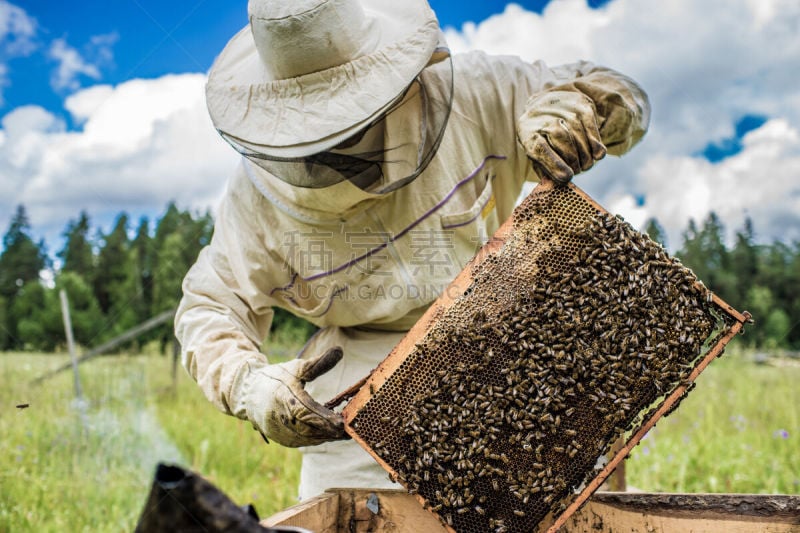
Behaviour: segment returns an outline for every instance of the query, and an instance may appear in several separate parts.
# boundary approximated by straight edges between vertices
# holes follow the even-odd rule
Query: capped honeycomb
[[[693,273],[658,245],[619,218],[610,215],[576,187],[538,186],[462,274],[437,302],[376,371],[344,410],[347,430],[399,482],[454,532],[532,532],[557,527],[582,503],[661,415],[674,408],[691,387],[696,376],[722,349],[746,319],[701,285]],[[605,466],[601,459],[620,436],[629,444]]]

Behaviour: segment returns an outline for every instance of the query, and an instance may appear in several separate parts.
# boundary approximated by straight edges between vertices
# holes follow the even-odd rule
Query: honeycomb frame
[[[358,390],[343,411],[347,432],[451,531],[466,532],[556,531],[590,496],[658,420],[676,408],[700,374],[749,320],[705,288],[686,267],[622,220],[612,216],[576,186],[559,187],[544,181],[528,196]],[[622,436],[626,443],[604,466],[601,462],[611,444]]]

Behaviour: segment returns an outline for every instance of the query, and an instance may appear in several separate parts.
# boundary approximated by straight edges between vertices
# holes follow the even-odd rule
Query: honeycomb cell
[[[430,509],[457,532],[532,531],[547,517],[561,514],[580,488],[598,474],[594,465],[616,439],[635,430],[651,417],[664,397],[684,382],[701,357],[731,325],[725,314],[707,299],[708,293],[689,270],[621,219],[604,213],[569,187],[529,196],[513,213],[514,229],[500,250],[473,269],[473,284],[442,315],[394,372],[360,409],[350,424],[362,440],[391,467],[392,475],[410,491],[422,496]]]

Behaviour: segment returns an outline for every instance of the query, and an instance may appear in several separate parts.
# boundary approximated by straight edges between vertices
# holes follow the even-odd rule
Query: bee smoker
[[[267,528],[260,525],[258,516],[254,508],[250,505],[239,507],[219,489],[201,476],[177,466],[159,463],[157,466],[151,490],[135,529],[135,533],[211,532],[272,533],[312,533],[305,529],[286,526]]]

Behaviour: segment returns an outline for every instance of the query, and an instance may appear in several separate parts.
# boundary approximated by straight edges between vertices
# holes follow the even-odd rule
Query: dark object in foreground
[[[221,491],[208,481],[196,474],[174,465],[158,464],[151,490],[135,530],[137,533],[208,532],[224,531],[228,532],[277,533],[308,533],[305,529],[290,527],[266,528],[259,525],[257,514],[251,506],[240,508]]]

